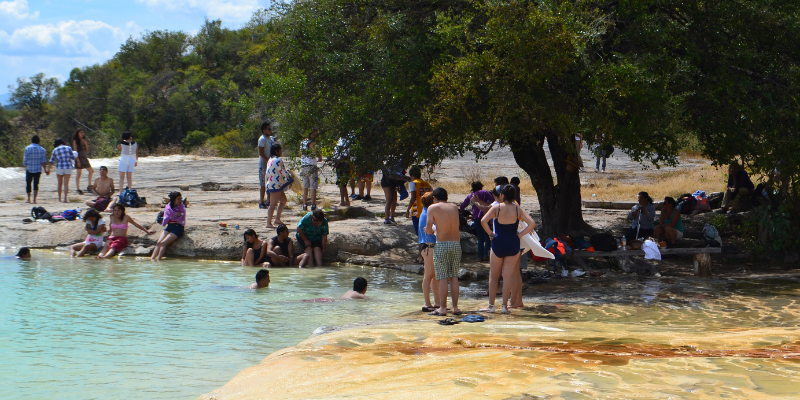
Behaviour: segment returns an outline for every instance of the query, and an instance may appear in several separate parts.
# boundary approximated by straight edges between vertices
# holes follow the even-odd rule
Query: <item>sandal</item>
[[[454,325],[459,323],[459,321],[452,318],[446,318],[446,319],[438,321],[439,324],[442,325]]]
[[[434,311],[438,309],[438,307],[433,306],[427,307],[429,306],[423,306],[421,310],[423,311],[421,312],[429,312]]]
[[[435,316],[445,316],[448,314],[444,313],[439,313],[438,310],[434,310],[434,311],[429,313],[428,315]]]
[[[479,310],[480,312],[493,313],[495,312],[495,307],[494,305],[490,305],[488,306],[483,308]]]

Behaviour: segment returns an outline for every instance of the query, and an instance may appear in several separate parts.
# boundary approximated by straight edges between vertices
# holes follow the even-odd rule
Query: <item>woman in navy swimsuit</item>
[[[482,227],[492,239],[490,260],[489,295],[489,306],[480,310],[486,312],[495,312],[494,302],[501,272],[503,277],[503,295],[501,312],[505,314],[509,313],[507,306],[511,288],[512,276],[521,252],[520,237],[529,233],[535,225],[529,214],[514,202],[516,191],[512,185],[504,185],[499,192],[499,204],[492,206],[481,221]],[[522,232],[517,231],[520,218],[528,224]]]

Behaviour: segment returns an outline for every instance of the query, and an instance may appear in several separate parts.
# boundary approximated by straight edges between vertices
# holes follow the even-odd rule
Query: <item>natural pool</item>
[[[313,269],[273,269],[271,288],[257,292],[240,288],[252,282],[256,268],[243,268],[234,263],[169,260],[157,264],[129,258],[104,262],[70,260],[62,253],[38,253],[36,261],[0,260],[0,391],[4,398],[91,399],[95,398],[188,399],[211,393],[214,399],[311,398],[425,398],[438,397],[499,399],[518,398],[800,398],[800,279],[796,276],[697,279],[693,278],[634,279],[630,277],[561,280],[529,288],[528,308],[508,316],[493,314],[485,323],[442,326],[420,312],[419,277],[389,270],[348,266]],[[358,275],[368,278],[370,302],[307,303],[303,299],[340,296]],[[485,303],[479,284],[462,289],[461,309],[475,310]],[[351,325],[348,329],[308,338],[318,327]]]
[[[98,399],[121,398],[154,399],[192,399],[221,386],[244,368],[257,364],[274,351],[294,345],[306,339],[320,326],[336,326],[385,319],[422,306],[417,296],[420,277],[383,269],[352,267],[272,270],[270,288],[257,291],[241,288],[251,283],[258,268],[242,267],[235,263],[168,260],[157,263],[129,258],[98,262],[92,259],[70,260],[66,254],[36,251],[34,261],[0,258],[0,391],[2,398],[43,399]],[[338,298],[349,288],[357,275],[369,280],[368,295],[374,299],[370,302],[340,301],[329,303],[308,303],[300,300],[325,297]],[[0,257],[15,254],[7,249]]]

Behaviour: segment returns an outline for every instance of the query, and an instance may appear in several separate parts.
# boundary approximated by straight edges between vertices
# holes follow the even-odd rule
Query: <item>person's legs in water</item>
[[[253,250],[255,249],[249,248],[246,253],[245,259],[244,262],[244,266],[253,266],[255,265],[255,261],[257,257],[256,251]]]
[[[425,307],[431,309],[435,306],[437,306],[439,295],[438,284],[436,283],[433,262],[433,251],[431,247],[427,247],[421,251],[424,263],[424,274],[422,284],[423,295],[425,303]],[[434,304],[431,304],[430,297],[430,292],[433,291]]]
[[[502,267],[504,258],[497,257],[490,249],[490,268],[488,297],[489,305],[481,309],[482,312],[495,312],[495,302],[497,290],[499,286],[499,281],[502,270]],[[504,287],[506,284],[504,281]]]
[[[273,266],[282,266],[289,265],[289,263],[282,260],[278,257],[270,256],[268,256],[270,260],[270,264]],[[283,255],[282,252],[281,248],[277,246],[275,246],[272,251],[278,255]]]
[[[314,247],[313,250],[315,265],[319,267],[320,266],[322,266],[322,248],[320,247]]]
[[[304,249],[304,253],[302,257],[300,258],[299,263],[299,267],[302,268],[309,264],[313,265],[313,248],[309,246]]]
[[[82,243],[77,243],[69,247],[69,254],[70,258],[74,258],[77,253],[78,252],[82,250],[85,245],[85,242],[80,242]]]
[[[82,257],[89,251],[93,251],[98,249],[97,245],[93,243],[89,244],[84,244],[77,254],[75,256],[79,258]]]
[[[504,257],[502,263],[502,270],[503,282],[502,297],[503,295],[501,312],[505,314],[510,313],[507,306],[511,291],[514,284],[514,269],[516,269],[519,274],[518,264],[519,254],[517,254],[512,256]]]
[[[165,254],[166,248],[173,242],[178,238],[175,234],[164,231],[156,246],[150,260],[156,261],[160,260]]]

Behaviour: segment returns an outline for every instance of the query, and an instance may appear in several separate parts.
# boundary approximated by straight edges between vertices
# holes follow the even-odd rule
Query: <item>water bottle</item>
[[[235,227],[236,230],[239,230],[240,228],[239,224],[237,223]]]
[[[626,237],[622,236],[624,237],[621,238],[622,250],[627,250],[627,241]]]

